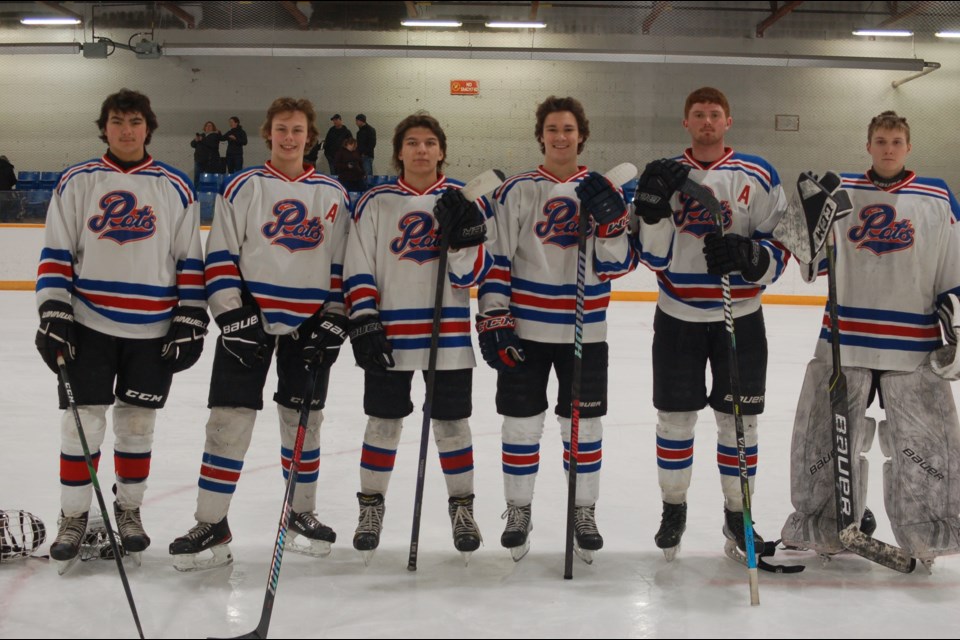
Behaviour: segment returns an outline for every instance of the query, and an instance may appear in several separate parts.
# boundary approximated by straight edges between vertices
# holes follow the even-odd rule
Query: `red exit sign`
[[[450,95],[479,95],[479,80],[450,80]]]

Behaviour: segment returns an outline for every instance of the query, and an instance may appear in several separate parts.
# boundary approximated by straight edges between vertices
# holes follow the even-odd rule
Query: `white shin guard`
[[[453,420],[441,420],[433,419],[432,424],[434,435],[449,496],[454,497],[463,497],[474,493],[474,480],[472,442],[472,433],[467,419]],[[459,460],[453,462],[445,458],[445,454],[454,454]],[[465,458],[469,456],[469,464]]]
[[[115,437],[114,450],[119,453],[146,454],[151,453],[157,414],[157,409],[135,406],[118,399],[113,407],[112,414]],[[117,468],[117,501],[123,509],[135,509],[141,506],[147,486],[147,481],[125,482],[121,475],[121,469]]]
[[[107,405],[84,405],[77,407],[85,437],[91,456],[95,456],[99,452],[105,436]],[[88,511],[92,497],[92,484],[88,482],[80,486],[69,486],[61,483],[61,508],[65,516],[76,517]],[[80,457],[84,455],[73,412],[68,409],[61,415],[61,452],[69,456]]]
[[[322,410],[310,410],[304,440],[298,480],[292,503],[292,510],[298,513],[315,511],[317,480],[306,478],[315,477],[319,466],[320,430],[323,420]],[[299,424],[300,411],[277,405],[279,417],[282,450],[292,452],[294,448]],[[290,459],[286,453],[282,453],[282,463],[285,469],[290,465]]]
[[[720,478],[722,491],[724,496],[725,506],[728,510],[738,512],[743,511],[743,497],[740,480],[738,462],[734,460],[734,464],[725,464],[729,459],[729,455],[722,456],[718,449],[718,466],[722,469]],[[718,444],[728,451],[737,451],[737,446],[736,424],[734,415],[714,411],[718,429]],[[751,458],[751,451],[756,451],[758,444],[757,415],[743,415],[742,419],[745,447],[747,455],[748,465]],[[755,480],[755,475],[749,473],[748,480],[750,495],[754,494]],[[752,466],[755,470],[756,462]]]
[[[206,425],[206,440],[204,450],[205,454],[236,461],[242,464],[250,443],[257,413],[253,408],[213,407]],[[198,522],[217,523],[227,515],[233,492],[232,488],[227,492],[213,491],[201,488],[198,492],[197,509],[194,516]]]
[[[401,436],[403,419],[384,419],[370,416],[368,419],[363,440],[364,444],[386,451],[396,452]],[[361,492],[365,494],[378,494],[386,495],[392,472],[392,468],[388,471],[380,471],[368,469],[361,465],[360,476]]]
[[[502,427],[502,435],[504,478],[504,493],[507,504],[517,506],[526,506],[531,504],[540,461],[539,446],[544,427],[545,412],[533,416],[521,418],[504,416]],[[522,455],[515,450],[523,450]],[[522,464],[516,461],[521,460]]]
[[[578,427],[578,467],[576,485],[575,506],[593,506],[599,498],[600,469],[602,460],[602,435],[603,431],[601,418],[581,418]],[[571,435],[571,419],[558,417],[560,425],[562,439],[565,444],[565,448],[569,446]],[[567,465],[566,457],[568,449],[565,449],[565,469]]]
[[[676,412],[658,411],[658,422],[656,427],[658,462],[658,479],[663,501],[672,504],[681,504],[685,502],[692,475],[694,431],[698,416],[698,412]]]

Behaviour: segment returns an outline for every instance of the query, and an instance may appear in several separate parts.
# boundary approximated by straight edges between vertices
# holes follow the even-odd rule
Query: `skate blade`
[[[727,539],[724,546],[724,551],[728,558],[747,566],[747,559],[745,553],[739,549],[735,541]]]
[[[142,552],[132,552],[124,555],[129,555],[138,568],[142,566]]]
[[[307,539],[299,536],[296,538],[288,538],[287,542],[285,547],[287,551],[301,555],[320,558],[330,555],[332,551],[331,543],[327,541]],[[303,544],[304,541],[309,541],[309,544]]]
[[[231,564],[233,561],[233,557],[228,545],[222,544],[210,548],[211,555],[207,556],[204,552],[196,554],[180,554],[174,556],[174,568],[181,572],[191,572],[211,569]]]
[[[357,550],[361,557],[364,563],[365,567],[369,565],[373,558],[376,552],[376,549],[372,549],[370,550]]]
[[[584,562],[588,565],[592,565],[594,560],[594,551],[581,548],[579,545],[575,544],[574,549],[575,554]]]
[[[926,571],[928,575],[933,575],[933,567],[936,560],[932,559],[920,559],[919,563]]]
[[[79,555],[69,560],[61,561],[54,561],[56,564],[58,575],[63,575],[67,573],[71,568],[79,562]]]
[[[680,546],[679,544],[676,546],[662,549],[666,562],[673,562],[677,555],[680,550]]]
[[[518,562],[526,556],[528,552],[530,547],[530,543],[529,539],[522,544],[516,547],[509,548],[510,553],[512,558],[515,563]]]
[[[473,551],[460,551],[464,564],[465,567],[469,566],[470,559],[473,553]]]

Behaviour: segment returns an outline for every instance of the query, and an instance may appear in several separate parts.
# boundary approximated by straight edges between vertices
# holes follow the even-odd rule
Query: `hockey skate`
[[[603,548],[603,539],[597,528],[595,517],[595,505],[588,506],[576,506],[574,516],[574,529],[575,537],[574,552],[588,565],[593,564],[593,553]]]
[[[365,565],[368,565],[379,545],[383,519],[385,511],[384,496],[380,494],[369,494],[357,493],[360,510],[358,524],[353,540],[353,547],[360,552]]]
[[[177,538],[169,545],[169,553],[174,556],[174,568],[183,572],[195,571],[214,568],[231,564],[234,560],[228,544],[232,537],[226,517],[216,523],[203,523],[199,522],[185,535]],[[199,555],[209,550],[211,555]]]
[[[62,575],[68,571],[79,559],[80,546],[86,532],[88,520],[88,512],[75,517],[65,517],[61,511],[58,523],[58,534],[50,549],[50,557],[57,562],[58,574]]]
[[[666,562],[672,562],[679,551],[682,534],[685,532],[687,507],[687,503],[673,504],[663,502],[663,509],[660,527],[655,536],[655,545],[663,551]]]
[[[141,553],[149,546],[151,541],[143,527],[139,508],[123,510],[118,503],[114,501],[114,511],[120,542],[125,552],[131,556],[139,567],[141,563]]]
[[[532,530],[531,513],[531,505],[519,506],[508,504],[506,510],[500,518],[508,520],[501,538],[501,545],[509,550],[514,562],[518,562],[528,553],[530,544],[529,535]]]
[[[292,512],[290,524],[288,530],[289,536],[286,542],[286,548],[291,552],[314,557],[327,557],[331,552],[331,544],[336,541],[336,534],[329,526],[325,525],[318,520],[314,512]],[[302,536],[303,540],[298,542],[298,538]],[[304,540],[308,544],[303,544]]]
[[[475,520],[473,512],[474,494],[462,497],[450,497],[448,503],[448,510],[451,521],[455,548],[463,555],[465,566],[468,565],[471,554],[478,549],[482,541],[482,536]]]
[[[724,550],[726,555],[731,559],[746,565],[747,563],[746,551],[745,530],[742,512],[734,512],[724,508],[725,522],[723,528],[723,533],[726,538]],[[755,555],[759,556],[764,549],[764,541],[754,528],[753,534]]]

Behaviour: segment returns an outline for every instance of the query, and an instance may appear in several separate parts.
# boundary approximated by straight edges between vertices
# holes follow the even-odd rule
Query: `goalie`
[[[947,381],[960,379],[960,361],[956,356],[956,327],[960,322],[960,207],[944,180],[921,177],[904,167],[911,148],[909,124],[894,112],[888,110],[870,121],[867,148],[874,164],[865,174],[826,175],[819,185],[833,196],[815,195],[813,178],[805,173],[798,185],[810,231],[794,254],[805,259],[803,279],[811,282],[826,269],[823,247],[834,214],[835,265],[840,355],[847,386],[849,457],[853,465],[852,518],[863,516],[866,493],[867,462],[864,456],[876,434],[885,459],[883,473],[884,503],[898,545],[929,567],[936,556],[960,552],[960,432],[954,398]],[[830,322],[826,314],[813,359],[807,367],[796,414],[791,447],[791,491],[794,510],[781,530],[784,544],[828,556],[843,550],[838,531],[833,464],[833,424],[828,389],[832,366]],[[864,414],[876,398],[886,417],[877,424]],[[789,246],[797,240],[783,237],[786,224],[774,234]],[[821,206],[826,201],[840,203],[839,212]],[[938,320],[939,313],[948,346],[943,346]],[[846,199],[839,187],[846,191],[852,208],[841,206]]]

